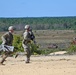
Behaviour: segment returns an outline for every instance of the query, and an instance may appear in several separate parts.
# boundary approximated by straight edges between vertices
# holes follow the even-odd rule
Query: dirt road
[[[29,64],[26,64],[25,61],[25,56],[19,56],[19,57],[15,59],[14,57],[8,57],[5,62],[4,64],[6,65],[0,65],[0,75],[76,75],[76,55],[69,55],[63,56],[65,55],[61,55],[59,56],[31,56],[31,60]],[[0,59],[1,61],[1,57]]]

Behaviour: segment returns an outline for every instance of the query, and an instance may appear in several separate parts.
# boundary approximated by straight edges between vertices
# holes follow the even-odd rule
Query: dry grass
[[[47,47],[50,44],[54,43],[54,44],[57,44],[58,46],[60,46],[62,45],[65,44],[65,46],[64,47],[67,47],[69,44],[72,41],[73,37],[76,37],[76,33],[74,33],[74,30],[38,30],[38,31],[34,31],[35,34],[36,36],[36,39],[38,43],[41,44],[43,47]],[[67,45],[67,46],[66,46]]]
[[[41,45],[41,47],[44,46],[42,47],[47,47],[48,45],[53,43],[56,44],[60,45],[61,44],[67,44],[71,42],[74,37],[76,37],[76,33],[74,33],[74,30],[35,30],[32,32],[34,32],[36,39],[37,43]],[[23,31],[15,31],[14,34],[19,35],[22,37]],[[3,36],[1,35],[5,32],[0,32],[0,36]]]

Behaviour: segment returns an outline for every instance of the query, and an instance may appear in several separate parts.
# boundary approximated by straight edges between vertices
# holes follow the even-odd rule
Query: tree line
[[[61,30],[64,29],[62,30],[68,29],[66,30],[70,29],[74,29],[75,31],[76,27],[76,16],[71,16],[73,17],[30,17],[16,18],[0,18],[0,31],[7,31],[9,26],[13,25],[14,27],[15,25],[16,30],[23,30],[24,26],[27,24],[28,24],[35,30],[49,30],[47,29],[51,30],[54,29],[55,30],[59,29],[57,30]]]

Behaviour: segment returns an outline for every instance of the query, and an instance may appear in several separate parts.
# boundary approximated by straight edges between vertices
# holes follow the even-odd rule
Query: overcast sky
[[[0,17],[57,17],[62,16],[60,17],[65,16],[76,16],[76,0],[0,0]]]

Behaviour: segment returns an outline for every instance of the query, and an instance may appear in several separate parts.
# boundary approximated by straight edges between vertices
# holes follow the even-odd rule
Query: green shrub
[[[1,46],[2,42],[0,39],[0,44]]]
[[[74,44],[70,45],[71,46],[67,49],[68,53],[72,53],[76,52],[76,45],[72,45]]]
[[[14,35],[13,45],[14,47],[14,51],[16,52],[20,51],[18,52],[22,52],[23,51],[22,42],[21,36],[17,35]]]
[[[31,45],[31,54],[35,55],[40,54],[42,53],[37,49],[40,47],[32,42]]]
[[[14,47],[14,52],[23,52],[24,50],[22,46],[22,40],[21,36],[17,35],[14,35],[13,45]],[[37,51],[38,47],[38,46],[32,42],[31,45],[31,53],[36,55],[37,54],[41,54],[41,53],[38,49]]]

